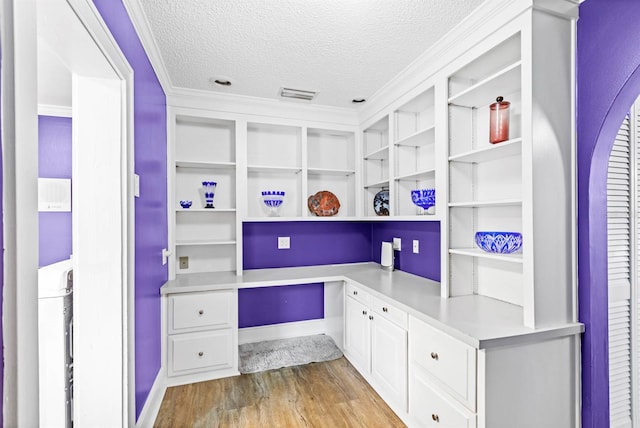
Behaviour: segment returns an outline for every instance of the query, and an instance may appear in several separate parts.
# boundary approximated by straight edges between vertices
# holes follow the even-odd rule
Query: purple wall
[[[578,21],[577,83],[578,224],[578,267],[580,320],[585,324],[582,351],[582,405],[583,427],[600,428],[609,426],[608,387],[607,302],[607,251],[606,186],[608,159],[616,134],[625,114],[640,92],[640,3],[636,0],[588,0],[580,6],[580,17]]]
[[[166,151],[167,138],[166,131],[166,100],[165,95],[121,0],[93,0],[96,6],[125,56],[134,71],[135,172],[140,175],[141,196],[135,200],[135,366],[136,414],[139,415],[160,368],[161,362],[161,304],[159,289],[168,278],[167,266],[162,266],[161,249],[167,248]]]
[[[72,178],[72,125],[71,118],[47,116],[38,116],[38,177],[45,178]],[[39,263],[40,267],[68,259],[72,253],[72,217],[71,212],[40,212],[39,217]]]
[[[240,289],[238,296],[239,317],[238,322],[240,328],[250,327],[316,319],[322,319],[324,315],[324,283],[313,283],[288,286],[255,288],[249,289]]]
[[[371,227],[369,223],[349,222],[275,222],[255,223],[243,224],[243,257],[244,269],[268,268],[319,265],[371,261]],[[290,236],[290,250],[277,250],[277,240],[279,236]]]
[[[391,241],[393,237],[401,237],[403,250],[396,252],[396,268],[404,271],[435,280],[440,281],[440,222],[266,222],[262,223],[243,223],[243,260],[245,269],[270,268],[334,264],[374,261],[380,263],[381,241]],[[311,290],[308,285],[297,287],[273,287],[251,290],[239,290],[239,318],[241,327],[275,324],[285,322],[323,318],[323,288]],[[287,250],[277,250],[278,236],[289,236],[291,249]],[[420,240],[420,254],[412,254],[412,239]],[[278,309],[271,311],[264,311],[265,306]]]
[[[381,253],[380,255],[382,241],[392,242],[394,237],[401,238],[401,251],[395,251],[395,268],[407,272],[440,282],[440,222],[377,222],[372,224],[372,243],[371,248],[373,261],[380,263]],[[419,254],[413,254],[413,239],[419,240]]]

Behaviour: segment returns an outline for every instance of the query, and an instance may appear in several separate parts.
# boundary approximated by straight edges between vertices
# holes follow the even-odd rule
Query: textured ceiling
[[[480,0],[167,0],[137,0],[142,6],[173,86],[178,87],[278,99],[278,91],[281,86],[320,92],[312,104],[348,107],[353,98],[368,98],[408,65],[479,5]],[[231,79],[233,86],[223,87],[209,83],[210,77]]]

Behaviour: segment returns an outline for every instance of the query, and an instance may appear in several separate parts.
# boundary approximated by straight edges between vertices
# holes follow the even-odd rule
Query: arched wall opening
[[[582,426],[592,428],[609,426],[608,350],[607,335],[608,307],[607,282],[607,197],[606,192],[608,160],[616,134],[627,111],[640,93],[640,28],[636,25],[640,17],[640,3],[633,0],[589,0],[581,5],[578,24],[577,61],[577,144],[578,166],[578,274],[579,318],[586,325],[582,346]]]

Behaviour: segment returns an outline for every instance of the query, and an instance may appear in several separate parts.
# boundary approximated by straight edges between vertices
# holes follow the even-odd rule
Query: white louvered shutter
[[[607,185],[608,264],[608,287],[609,299],[608,303],[609,355],[609,382],[610,428],[633,427],[632,365],[633,367],[632,332],[631,287],[635,272],[634,260],[636,243],[635,234],[635,211],[636,199],[635,195],[636,155],[635,145],[632,140],[630,117],[627,114],[619,131],[610,156]]]

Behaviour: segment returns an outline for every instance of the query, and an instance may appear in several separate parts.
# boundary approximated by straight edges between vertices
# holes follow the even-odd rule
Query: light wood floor
[[[154,426],[158,428],[217,427],[254,427],[259,428],[318,427],[336,428],[341,427],[383,428],[406,427],[401,421],[344,357],[334,361],[304,365],[168,388],[165,395]]]

